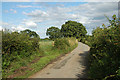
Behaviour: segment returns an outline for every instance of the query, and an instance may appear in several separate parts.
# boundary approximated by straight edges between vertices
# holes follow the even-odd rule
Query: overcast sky
[[[100,26],[104,23],[104,24],[108,25],[107,20],[104,15],[106,15],[109,17],[110,17],[114,14],[118,15],[118,3],[116,2],[89,2],[89,0],[83,0],[87,2],[4,2],[7,1],[11,1],[9,0],[4,0],[6,1],[2,2],[2,19],[0,22],[1,23],[3,28],[11,29],[13,31],[17,30],[19,31],[23,30],[28,29],[35,31],[39,34],[41,38],[43,38],[47,37],[46,35],[46,31],[48,27],[54,26],[60,28],[62,27],[60,26],[66,22],[66,21],[71,20],[79,22],[83,24],[86,28],[88,32],[88,34],[92,34],[91,33],[93,29],[94,28]],[[32,1],[30,0],[23,0],[26,1]],[[11,0],[14,1],[18,1],[16,0]],[[95,0],[91,0],[93,1]]]

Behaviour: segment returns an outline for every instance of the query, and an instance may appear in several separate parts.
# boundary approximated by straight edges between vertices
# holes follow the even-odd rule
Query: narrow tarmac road
[[[78,47],[74,49],[71,53],[67,54],[59,59],[59,60],[56,61],[51,64],[50,64],[42,70],[31,76],[28,78],[85,78],[87,77],[85,73],[86,69],[87,61],[86,63],[87,59],[86,60],[87,56],[87,55],[89,51],[90,47],[80,42],[78,43]]]

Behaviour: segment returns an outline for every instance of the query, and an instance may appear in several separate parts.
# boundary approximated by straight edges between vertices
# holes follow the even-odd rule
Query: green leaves
[[[58,38],[67,37],[74,37],[78,38],[76,39],[81,38],[83,42],[84,41],[86,40],[84,39],[86,35],[87,32],[86,29],[82,24],[75,21],[66,21],[68,22],[64,22],[66,23],[62,25],[61,29],[60,29],[56,27],[51,27],[47,29],[46,35],[50,37],[49,38],[54,40]]]
[[[39,50],[39,39],[36,35],[36,37],[31,37],[30,34],[27,34],[33,32],[29,30],[27,30],[29,31],[28,33],[25,31],[19,33],[17,32],[13,32],[3,31],[2,34],[2,53],[3,67],[2,65],[3,69],[4,69],[10,65],[10,62],[17,60],[18,57],[17,56],[21,57],[21,58],[30,56],[33,52]]]
[[[70,47],[74,46],[76,43],[77,45],[77,43],[76,39],[72,37],[73,38],[64,38],[56,39],[54,42],[54,47],[62,50],[66,50]]]
[[[67,21],[66,23],[62,25],[61,32],[62,32],[64,37],[77,37],[75,38],[85,37],[85,36],[87,32],[85,28],[82,24],[75,21]]]
[[[38,34],[35,32],[28,29],[25,30],[20,32],[23,34],[26,34],[33,38],[36,37],[36,38],[40,38]]]
[[[49,36],[50,39],[54,39],[53,40],[57,38],[61,38],[62,36],[61,32],[60,34],[60,29],[56,27],[51,27],[47,29],[46,35]]]
[[[89,38],[92,40],[89,40],[91,44],[89,45],[91,46],[90,53],[90,58],[89,62],[90,60],[89,76],[93,79],[102,79],[100,80],[104,79],[106,80],[106,79],[110,80],[108,79],[116,79],[114,80],[118,79],[118,77],[116,72],[117,70],[119,75],[119,69],[120,65],[119,60],[120,62],[120,53],[119,55],[120,51],[120,26],[118,26],[118,17],[117,19],[116,15],[113,15],[111,20],[107,17],[108,20],[110,24],[109,26],[105,26],[103,23],[102,27],[103,25],[103,28],[97,27],[97,28],[93,30],[92,35],[93,36]],[[110,76],[113,75],[115,76]]]
[[[66,38],[62,38],[60,39],[56,39],[54,43],[54,47],[60,49],[65,49],[66,50],[70,45],[69,40]]]

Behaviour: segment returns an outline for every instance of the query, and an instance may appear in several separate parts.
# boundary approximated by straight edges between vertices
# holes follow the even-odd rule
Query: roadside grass
[[[35,53],[29,57],[21,58],[20,58],[16,61],[11,63],[11,66],[2,74],[3,78],[27,78],[35,73],[39,71],[49,64],[49,63],[53,61],[59,57],[65,54],[70,52],[75,48],[76,48],[78,44],[76,42],[73,46],[73,44],[71,41],[72,45],[72,46],[67,48],[66,50],[62,50],[60,49],[54,48],[54,42],[52,41],[41,41],[39,42],[40,46],[39,46],[42,51],[41,50],[41,53],[36,53]],[[42,56],[41,55],[42,52],[43,54],[44,53]]]

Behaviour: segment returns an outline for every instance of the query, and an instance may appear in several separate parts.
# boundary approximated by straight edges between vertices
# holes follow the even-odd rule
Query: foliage
[[[60,39],[56,39],[54,43],[54,46],[59,49],[65,49],[70,46],[69,42],[66,38],[62,38]]]
[[[62,25],[61,31],[64,37],[76,37],[77,39],[80,38],[80,41],[84,38],[87,32],[86,29],[82,24],[75,21],[66,21],[68,22],[64,22],[66,23]]]
[[[117,19],[116,15],[113,15],[111,21],[108,17],[107,19],[109,20],[110,25],[108,27],[103,24],[103,28],[101,28],[99,27],[94,30],[93,29],[92,36],[91,38],[90,36],[90,40],[89,40],[91,44],[90,43],[91,50],[90,48],[90,53],[89,62],[90,60],[89,76],[92,79],[115,79],[115,80],[119,78],[120,79],[119,69],[120,65],[120,53],[119,55],[120,51],[120,26],[118,26],[118,17]],[[118,74],[117,72],[118,70]]]
[[[92,36],[90,35],[86,35],[85,40],[83,43],[88,44],[86,45],[91,46],[92,38]]]
[[[25,33],[11,32],[7,30],[3,31],[2,32],[2,55],[3,59],[2,57],[3,63],[3,69],[8,68],[6,67],[10,66],[10,63],[18,59],[18,57],[22,57],[20,58],[31,56],[29,55],[33,55],[31,54],[36,51],[36,52],[39,51],[39,39],[35,37],[32,38],[28,35],[30,34]]]
[[[51,27],[47,29],[46,35],[50,37],[48,38],[55,40],[53,39],[60,38],[62,36],[60,32],[60,29],[56,27]]]
[[[65,49],[61,50],[62,49],[55,48],[53,42],[54,44],[54,41],[46,40],[43,41],[43,40],[39,42],[40,51],[41,50],[43,51],[41,52],[35,52],[29,56],[24,58],[22,56],[22,58],[18,56],[16,61],[12,62],[14,61],[10,62],[11,66],[9,67],[7,67],[6,71],[4,68],[3,70],[2,77],[5,78],[7,77],[8,79],[10,75],[11,76],[15,78],[27,78],[33,74],[39,71],[45,67],[47,65],[58,58],[60,56],[71,51],[78,46],[77,45],[76,43],[78,42],[73,41],[76,39],[70,38],[67,40],[71,41],[70,44],[69,48],[68,46],[66,50]],[[23,72],[23,69],[21,73],[21,71],[21,67],[26,67],[26,68]],[[42,57],[41,54],[41,53],[43,53]],[[24,54],[26,53],[25,51]]]
[[[40,41],[49,41],[51,39],[47,38],[43,38],[45,39],[40,39]]]
[[[28,34],[30,37],[35,38],[33,37],[39,38],[39,35],[34,31],[32,31],[28,29],[21,31],[22,34]]]
[[[63,38],[59,39],[56,39],[54,43],[54,47],[60,49],[64,50],[62,49],[66,50],[68,47],[72,46],[77,43],[76,39],[74,38]],[[72,43],[73,43],[73,44],[72,45]]]

